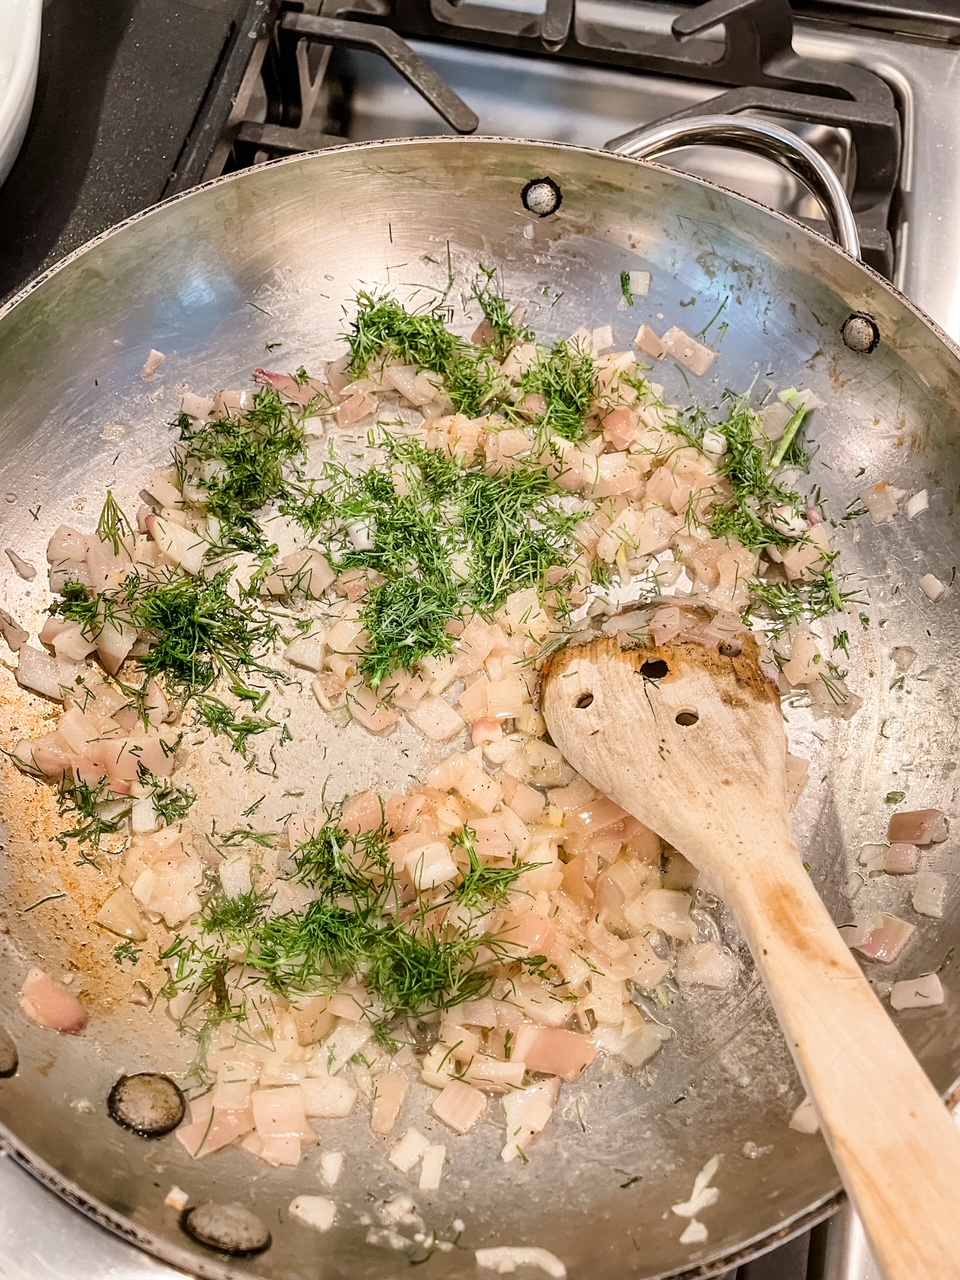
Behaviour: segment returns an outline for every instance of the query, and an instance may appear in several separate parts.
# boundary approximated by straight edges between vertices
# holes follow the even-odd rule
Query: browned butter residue
[[[732,657],[720,653],[719,649],[694,642],[671,643],[660,645],[640,643],[622,647],[615,636],[601,635],[588,641],[568,645],[547,656],[540,673],[540,697],[547,683],[562,677],[576,658],[589,658],[593,663],[610,662],[625,663],[638,672],[645,663],[659,661],[665,662],[670,673],[662,679],[664,684],[693,671],[706,673],[715,682],[721,701],[732,707],[746,707],[757,701],[779,705],[779,691],[764,673],[759,660],[759,647],[752,636],[744,634],[741,654]]]
[[[96,866],[82,861],[80,847],[71,840],[64,848],[56,838],[70,820],[60,815],[54,784],[25,775],[6,754],[0,757],[0,816],[3,830],[0,857],[0,928],[14,941],[25,972],[28,965],[37,964],[57,976],[71,971],[83,976],[76,987],[86,1007],[104,1012],[129,1005],[129,998],[138,978],[155,993],[163,983],[164,973],[152,958],[157,952],[153,934],[160,938],[162,931],[148,927],[151,938],[138,946],[141,956],[136,966],[118,965],[112,952],[121,940],[95,923],[95,915],[117,884],[122,854],[92,851]],[[6,673],[0,671],[0,747],[9,752],[19,741],[52,732],[61,713],[60,707],[23,693]],[[44,903],[41,899],[64,893]]]

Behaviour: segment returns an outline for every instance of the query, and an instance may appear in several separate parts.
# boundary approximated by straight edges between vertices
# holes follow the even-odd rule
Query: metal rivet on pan
[[[524,187],[521,197],[525,208],[532,213],[541,218],[546,217],[556,212],[562,201],[562,194],[558,185],[551,178],[545,177],[532,180]]]
[[[868,313],[854,312],[847,318],[841,329],[841,334],[844,344],[852,351],[862,354],[867,354],[873,351],[878,345],[880,341],[880,332],[876,321]]]
[[[107,1103],[109,1114],[117,1123],[144,1137],[161,1137],[176,1128],[183,1118],[185,1110],[184,1096],[176,1084],[167,1076],[156,1073],[140,1073],[129,1076],[121,1076],[111,1090]]]
[[[271,1236],[265,1225],[255,1213],[241,1205],[234,1203],[222,1205],[209,1202],[185,1211],[181,1218],[181,1225],[188,1234],[206,1247],[237,1256],[247,1256],[262,1252],[271,1245]]]
[[[0,1079],[12,1076],[16,1073],[18,1066],[18,1052],[15,1042],[5,1029],[0,1025]]]

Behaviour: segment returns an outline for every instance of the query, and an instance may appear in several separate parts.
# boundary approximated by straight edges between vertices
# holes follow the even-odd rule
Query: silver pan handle
[[[706,115],[661,123],[632,131],[607,143],[605,149],[638,158],[653,158],[686,146],[705,144],[731,146],[752,152],[774,161],[795,175],[819,201],[827,216],[834,239],[852,257],[860,261],[860,242],[851,205],[836,173],[817,151],[789,130],[760,118],[717,115]]]

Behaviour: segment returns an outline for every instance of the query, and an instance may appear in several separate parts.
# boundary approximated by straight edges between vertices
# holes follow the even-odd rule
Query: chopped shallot
[[[477,1267],[486,1270],[492,1270],[501,1275],[511,1274],[521,1267],[532,1267],[543,1271],[554,1280],[564,1280],[567,1273],[565,1265],[553,1254],[545,1249],[537,1247],[499,1246],[483,1249],[476,1249],[475,1254]]]
[[[887,838],[891,844],[901,842],[924,846],[945,841],[948,834],[947,819],[940,809],[926,809],[915,811],[907,811],[893,814],[889,820]]]
[[[395,1126],[401,1106],[406,1095],[409,1085],[408,1079],[397,1072],[386,1072],[378,1078],[375,1085],[373,1105],[370,1126],[373,1132],[380,1135],[389,1134]]]
[[[166,358],[164,353],[151,349],[141,371],[141,377],[146,381],[154,380],[160,367],[164,362]]]
[[[713,1205],[719,1197],[719,1189],[710,1185],[719,1168],[721,1158],[715,1154],[695,1177],[691,1195],[688,1201],[672,1205],[671,1210],[676,1215],[691,1218],[703,1210]]]
[[[16,551],[11,548],[6,548],[6,554],[18,576],[27,581],[31,581],[37,576],[37,570],[35,566],[18,555]]]
[[[819,1121],[812,1102],[807,1098],[794,1110],[788,1126],[801,1134],[812,1135],[819,1131]]]
[[[344,1162],[344,1154],[340,1152],[323,1152],[320,1158],[321,1176],[326,1186],[333,1187],[338,1182],[341,1175]]]
[[[891,963],[897,959],[915,931],[915,926],[894,916],[878,912],[878,916],[871,920],[869,930],[862,940],[848,944],[869,958],[887,964]]]
[[[481,1117],[486,1108],[487,1102],[483,1093],[462,1081],[452,1080],[433,1102],[432,1109],[437,1118],[456,1132],[462,1134],[468,1132]]]
[[[79,1035],[85,1030],[88,1022],[88,1012],[74,994],[61,982],[53,978],[37,967],[30,967],[19,995],[20,1006],[26,1017],[39,1026],[66,1034]]]
[[[902,980],[893,984],[890,993],[890,1005],[896,1010],[931,1007],[944,1004],[944,991],[939,977],[935,972],[913,979]]]
[[[433,1192],[439,1190],[446,1158],[446,1146],[442,1144],[431,1144],[423,1151],[419,1184],[419,1190],[427,1192]]]
[[[702,376],[708,372],[717,358],[718,353],[700,343],[678,327],[672,327],[666,331],[661,340],[664,350],[696,376]]]
[[[327,1197],[301,1194],[294,1198],[289,1205],[289,1214],[292,1219],[321,1232],[330,1230],[336,1218],[336,1203]]]
[[[908,518],[912,520],[918,515],[929,509],[929,497],[927,489],[923,489],[918,492],[907,499],[905,506],[905,512]]]
[[[894,488],[888,481],[884,480],[861,491],[859,496],[870,515],[874,524],[888,523],[894,519],[898,512],[898,504],[905,495],[904,491]]]
[[[421,1159],[431,1145],[428,1139],[416,1129],[410,1128],[403,1135],[390,1149],[388,1156],[389,1162],[402,1173],[409,1173]]]
[[[919,579],[919,586],[924,595],[932,602],[937,602],[943,597],[947,590],[947,585],[931,573],[927,573]]]
[[[935,918],[943,918],[948,887],[947,876],[934,872],[921,872],[916,879],[912,900],[913,909],[919,914]]]

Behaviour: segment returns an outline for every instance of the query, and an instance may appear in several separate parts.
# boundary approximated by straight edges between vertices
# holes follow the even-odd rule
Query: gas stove
[[[655,121],[707,112],[758,113],[796,131],[831,163],[851,196],[866,259],[960,340],[960,72],[960,13],[954,0],[796,0],[716,0],[694,7],[615,0],[310,0],[129,0],[105,8],[96,0],[47,0],[37,103],[24,150],[0,196],[0,301],[68,252],[121,219],[206,179],[293,153],[370,139],[458,132],[533,137],[604,148]],[[0,1159],[0,1277],[11,1280],[174,1280],[179,1274],[110,1237],[5,1159]],[[734,1271],[723,1280],[879,1280],[856,1219],[846,1208],[821,1227]],[[696,146],[672,156],[670,162],[822,228],[818,204],[793,175],[756,156]]]

